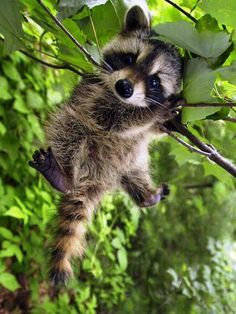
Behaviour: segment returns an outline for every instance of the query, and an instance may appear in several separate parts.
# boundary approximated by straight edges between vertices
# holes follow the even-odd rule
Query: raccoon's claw
[[[158,203],[162,200],[164,200],[167,195],[169,195],[170,191],[170,190],[167,184],[162,184],[157,190],[155,194],[151,195],[149,199],[148,199],[143,202],[141,207],[151,207]]]
[[[186,104],[186,100],[182,97],[180,96],[182,95],[174,95],[176,96],[172,96],[167,99],[166,103],[168,103],[170,107],[170,108],[175,109],[178,107],[183,105]]]

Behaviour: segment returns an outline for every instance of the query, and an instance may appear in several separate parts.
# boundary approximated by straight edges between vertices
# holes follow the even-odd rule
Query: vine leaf
[[[201,58],[196,58],[194,59],[190,59],[185,69],[184,78],[183,95],[187,102],[191,103],[204,102],[209,103],[216,100],[211,96],[211,92],[213,88],[215,79],[215,73],[208,65],[206,61]],[[182,115],[183,122],[187,122],[199,120],[203,119],[212,114],[220,110],[220,107],[215,107],[213,108],[208,107],[204,108],[183,108]]]
[[[226,80],[232,84],[236,85],[236,61],[234,61],[230,66],[222,67],[217,69],[216,72],[220,74],[223,79]]]
[[[18,49],[24,47],[24,46],[20,39],[24,34],[22,28],[22,22],[23,20],[20,14],[18,7],[18,1],[14,0],[8,1],[10,0],[1,0],[0,3],[0,32],[4,37],[3,46],[1,47],[2,51],[2,55],[4,56],[12,52],[13,51]]]
[[[72,16],[82,9],[85,4],[88,8],[92,9],[93,7],[101,5],[106,3],[109,0],[61,0],[59,1],[58,10],[58,18],[60,19],[64,19],[68,17]]]
[[[184,21],[178,22],[173,22],[168,23],[160,24],[155,27],[156,32],[161,35],[169,41],[174,44],[200,56],[206,58],[214,58],[218,57],[227,50],[230,45],[230,35],[223,31],[219,32],[206,31],[198,32],[192,24]]]
[[[201,4],[199,4],[199,7],[217,19],[220,23],[236,27],[236,21],[235,17],[236,7],[236,1],[234,0],[229,0],[225,1],[219,0],[203,0]]]

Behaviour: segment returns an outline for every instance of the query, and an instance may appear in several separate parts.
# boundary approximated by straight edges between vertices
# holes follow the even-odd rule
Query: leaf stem
[[[67,69],[81,76],[82,78],[84,75],[84,73],[71,66],[70,64],[65,63],[60,65],[54,64],[49,63],[42,60],[36,57],[28,52],[21,49],[20,48],[20,52],[27,56],[28,57],[46,66],[56,69]]]
[[[101,51],[98,38],[97,35],[96,29],[92,18],[91,10],[89,9],[88,8],[89,17],[90,21],[93,31],[97,46],[97,49],[100,57],[101,59]]]
[[[182,13],[187,17],[193,21],[195,24],[197,21],[197,19],[196,19],[189,13],[183,9],[178,5],[172,1],[170,0],[165,0],[165,1],[174,7]]]

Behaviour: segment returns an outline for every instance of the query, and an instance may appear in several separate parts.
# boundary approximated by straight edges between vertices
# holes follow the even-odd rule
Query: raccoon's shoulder
[[[75,108],[78,106],[85,105],[87,104],[88,106],[95,101],[98,96],[102,94],[103,90],[103,85],[102,81],[98,76],[94,75],[86,75],[75,87],[72,92],[70,97],[67,103],[67,105]]]
[[[87,76],[75,87],[70,97],[66,102],[62,104],[51,113],[49,119],[48,123],[46,125],[46,133],[61,133],[63,132],[68,135],[72,133],[83,134],[87,134],[92,132],[96,130],[96,126],[93,119],[92,114],[96,103],[98,99],[102,98],[104,94],[104,90],[101,81],[98,77],[94,76]]]

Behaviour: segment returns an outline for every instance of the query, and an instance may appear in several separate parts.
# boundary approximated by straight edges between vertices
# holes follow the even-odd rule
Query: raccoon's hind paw
[[[162,200],[164,200],[167,195],[169,195],[170,191],[170,190],[167,184],[162,184],[157,190],[155,194],[151,195],[150,198],[147,199],[143,202],[141,207],[151,207],[158,203]]]
[[[29,165],[37,170],[42,173],[50,169],[51,167],[51,151],[49,147],[46,152],[44,149],[36,150],[33,155],[32,158],[34,159],[31,161],[29,161]]]
[[[61,192],[65,193],[68,191],[69,187],[67,178],[63,171],[60,167],[56,160],[50,147],[45,151],[44,149],[36,150],[32,157],[33,161],[29,161],[29,165],[34,168],[42,174],[55,189]]]

